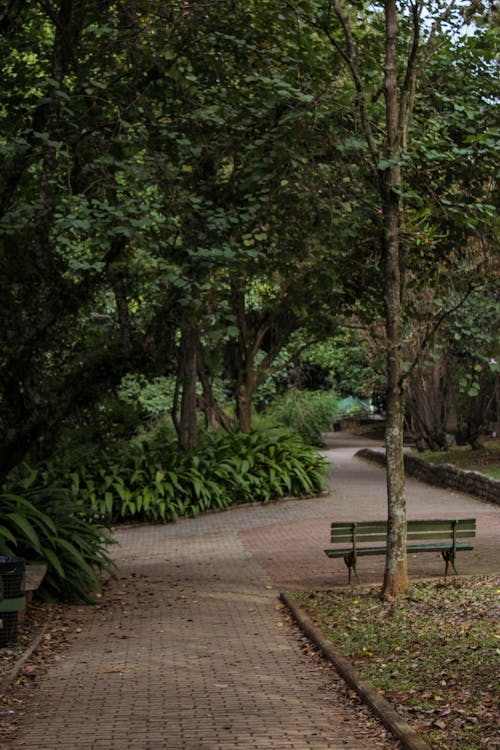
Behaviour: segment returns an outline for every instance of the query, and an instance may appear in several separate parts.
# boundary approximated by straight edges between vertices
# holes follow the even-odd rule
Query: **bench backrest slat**
[[[457,531],[453,536],[453,532],[451,531],[423,532],[407,532],[407,539],[411,541],[420,541],[424,542],[427,540],[435,540],[452,539],[454,536],[456,540],[461,539],[470,538],[476,535],[474,531]]]
[[[412,520],[407,522],[408,531],[435,531],[439,529],[448,529],[451,531],[454,527],[458,530],[462,530],[475,531],[476,527],[476,518],[466,518],[448,519],[438,518],[434,521],[428,521]]]
[[[334,543],[351,542],[355,539],[362,542],[372,541],[374,542],[381,541],[385,542],[387,537],[387,533],[370,533],[368,534],[360,532],[351,533],[339,535],[332,533],[331,536],[331,542]]]
[[[475,537],[476,519],[470,519],[407,520],[407,539],[425,541],[431,539],[459,539]],[[386,540],[387,532],[387,521],[354,521],[352,522],[332,522],[330,531],[331,531],[331,543],[355,542],[377,542]]]

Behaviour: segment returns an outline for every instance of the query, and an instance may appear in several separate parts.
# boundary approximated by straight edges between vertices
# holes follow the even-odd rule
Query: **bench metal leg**
[[[458,575],[458,572],[455,565],[455,556],[453,548],[448,550],[442,550],[441,554],[446,563],[445,568],[445,578],[448,573],[449,564],[451,563],[453,569],[455,574]]]
[[[360,579],[356,567],[356,558],[352,552],[344,556],[344,561],[348,569],[348,584],[352,583],[351,582],[351,574],[353,569],[358,583],[360,583]]]

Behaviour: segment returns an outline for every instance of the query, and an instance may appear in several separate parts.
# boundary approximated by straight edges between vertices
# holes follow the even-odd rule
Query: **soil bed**
[[[17,643],[0,648],[0,750],[8,750],[11,746],[10,740],[22,719],[26,704],[29,703],[34,690],[39,689],[46,669],[59,655],[60,651],[66,647],[69,635],[79,628],[80,622],[78,609],[64,605],[49,604],[33,601],[19,617]]]
[[[392,603],[382,602],[379,597],[379,588],[365,587],[339,591],[300,592],[293,594],[315,624],[332,643],[335,649],[351,659],[362,678],[368,680],[430,745],[438,750],[475,750],[500,748],[500,734],[498,723],[499,610],[500,576],[453,578],[447,581],[413,583],[405,596]]]

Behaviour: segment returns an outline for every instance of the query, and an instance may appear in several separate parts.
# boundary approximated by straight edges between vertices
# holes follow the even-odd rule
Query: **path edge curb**
[[[362,700],[377,716],[391,733],[402,742],[406,750],[432,750],[430,745],[401,717],[381,694],[373,688],[371,684],[363,680],[350,661],[334,649],[329,641],[325,639],[319,630],[313,623],[291,594],[284,592],[279,595],[280,600],[286,605],[299,627],[320,650],[324,656],[331,661],[338,672],[351,688],[355,690]]]
[[[15,663],[13,667],[0,682],[0,698],[4,697],[7,692],[14,681],[16,680],[25,664],[40,645],[47,630],[48,624],[47,622],[37,633],[31,642],[28,648],[26,649]]]

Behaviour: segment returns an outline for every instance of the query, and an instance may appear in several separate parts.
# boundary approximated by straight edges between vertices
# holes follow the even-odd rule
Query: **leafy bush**
[[[293,389],[275,400],[265,415],[277,424],[286,426],[298,433],[307,444],[318,446],[323,445],[323,433],[330,429],[337,402],[335,395],[330,391],[304,391]]]
[[[37,466],[46,461],[52,465],[55,455],[57,464],[69,464],[85,463],[102,448],[110,449],[112,445],[119,445],[133,437],[141,427],[141,417],[130,404],[120,400],[111,392],[96,404],[80,408],[63,424],[54,441],[44,440],[42,446],[38,446],[29,453],[27,460]],[[19,473],[14,469],[13,474]]]
[[[140,413],[147,418],[156,417],[169,413],[172,405],[175,387],[175,378],[157,377],[150,381],[144,375],[129,374],[124,377],[118,390],[118,394],[122,402],[133,406],[138,413]]]
[[[11,492],[0,493],[0,554],[23,556],[29,561],[42,560],[48,562],[48,571],[39,592],[44,598],[89,599],[92,591],[100,587],[99,572],[112,566],[105,549],[111,540],[104,527],[124,521],[168,522],[182,516],[195,516],[205,511],[226,508],[235,503],[264,502],[287,495],[297,496],[318,493],[324,485],[326,470],[325,460],[296,435],[285,431],[269,430],[248,435],[223,431],[202,434],[199,447],[185,453],[179,452],[163,430],[157,430],[150,439],[136,439],[122,450],[71,471],[62,468],[61,464],[48,464],[33,470],[25,466],[11,482]]]
[[[50,486],[43,488],[32,486],[27,490],[19,489],[26,494],[0,493],[0,555],[19,555],[29,561],[44,560],[49,567],[39,592],[42,597],[72,600],[90,600],[92,592],[100,589],[99,571],[110,570],[111,562],[106,552],[106,546],[111,540],[104,529],[75,510],[75,503],[68,491],[60,487]]]
[[[212,466],[229,490],[233,502],[267,501],[286,495],[300,496],[319,492],[324,484],[326,462],[296,435],[288,431],[269,430],[250,434],[219,432],[206,435],[203,454],[206,472]]]
[[[195,516],[207,510],[225,508],[237,502],[269,501],[285,495],[317,494],[323,486],[325,474],[325,461],[310,447],[305,445],[299,437],[288,432],[274,430],[247,435],[220,430],[215,433],[203,433],[197,448],[184,453],[177,450],[174,443],[167,440],[162,432],[157,432],[151,440],[135,440],[121,455],[103,456],[92,464],[80,468],[70,474],[71,490],[74,500],[85,507],[89,516],[109,525],[120,522],[133,520],[169,522],[180,516]]]

